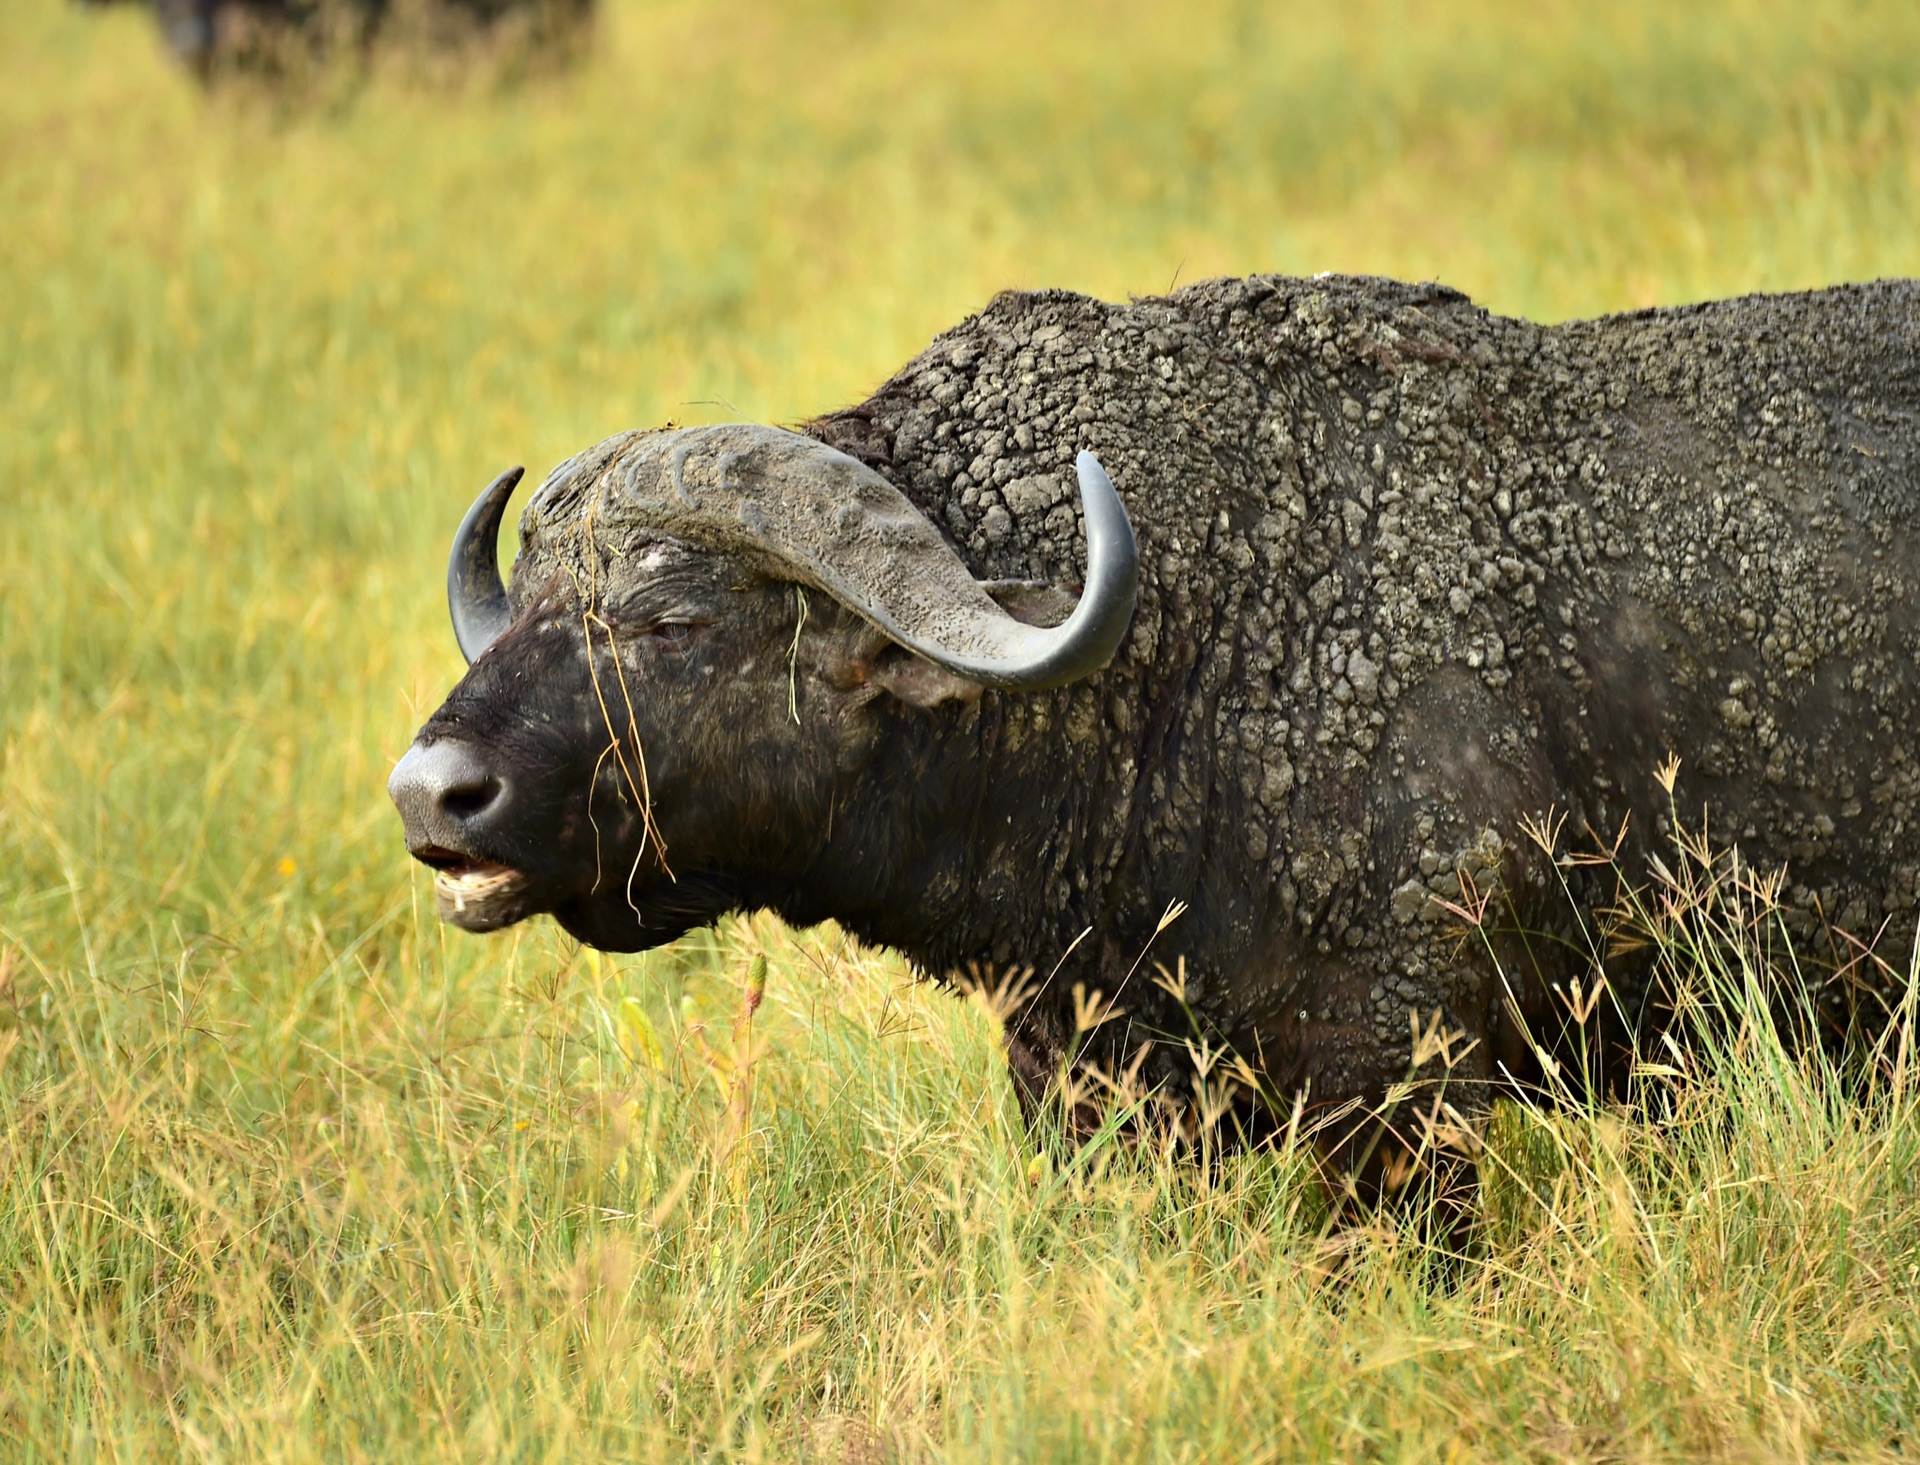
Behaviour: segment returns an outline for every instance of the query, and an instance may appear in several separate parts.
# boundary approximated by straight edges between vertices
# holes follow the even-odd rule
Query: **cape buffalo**
[[[768,909],[801,926],[829,918],[942,977],[1028,965],[1051,973],[1008,1026],[1012,1066],[1031,1099],[1074,1057],[1174,1088],[1191,1078],[1190,1035],[1245,1056],[1270,1094],[1375,1102],[1409,1072],[1415,1026],[1433,1016],[1472,1044],[1448,1055],[1469,1082],[1529,1072],[1553,982],[1581,968],[1550,941],[1565,876],[1521,830],[1554,808],[1598,832],[1626,828],[1625,862],[1655,850],[1666,805],[1653,771],[1671,753],[1685,759],[1677,795],[1761,868],[1789,864],[1788,920],[1808,937],[1913,917],[1920,894],[1920,755],[1920,286],[1902,281],[1647,311],[1549,327],[1491,315],[1449,289],[1366,278],[1219,280],[1121,306],[1060,292],[1006,294],[937,340],[865,402],[787,431],[744,425],[620,434],[557,467],[526,508],[511,593],[501,587],[493,542],[517,470],[485,492],[458,532],[450,572],[454,626],[472,666],[394,771],[390,790],[448,921],[486,931],[544,912],[598,948],[651,948],[728,911]],[[1506,978],[1435,906],[1466,888],[1502,897]],[[1091,992],[1126,1016],[1081,1033]],[[1184,996],[1151,972],[1184,964]]]
[[[407,42],[424,49],[451,50],[485,37],[530,49],[549,49],[563,45],[589,23],[594,0],[420,0],[397,11],[392,0],[139,0],[154,12],[163,40],[177,59],[205,81],[223,72],[284,73],[290,67],[343,55],[363,56],[377,43],[404,31]],[[108,4],[112,0],[80,0],[87,4]]]

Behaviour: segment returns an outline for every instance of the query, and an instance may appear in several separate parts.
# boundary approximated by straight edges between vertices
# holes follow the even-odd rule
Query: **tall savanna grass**
[[[8,0],[0,4],[0,1061],[0,1455],[39,1459],[664,1459],[1893,1458],[1913,1448],[1920,1411],[1920,1126],[1898,1037],[1868,1083],[1781,1049],[1752,999],[1751,952],[1709,874],[1648,907],[1677,973],[1719,1002],[1714,1041],[1647,1061],[1642,1106],[1504,1107],[1487,1137],[1485,1217],[1465,1260],[1389,1214],[1339,1226],[1296,1152],[1196,1160],[1106,1136],[1071,1152],[1021,1127],[986,1012],[839,938],[740,919],[647,957],[599,957],[539,924],[485,941],[440,929],[381,792],[388,766],[459,669],[438,588],[446,538],[471,493],[507,462],[545,466],[622,426],[738,416],[788,422],[851,400],[1002,286],[1064,285],[1116,298],[1218,273],[1336,269],[1445,279],[1497,309],[1545,318],[1920,270],[1920,11],[1900,4],[1098,4],[1080,7],[610,2],[578,69],[513,87],[372,73],[318,100],[199,88],[169,69],[141,15]]]

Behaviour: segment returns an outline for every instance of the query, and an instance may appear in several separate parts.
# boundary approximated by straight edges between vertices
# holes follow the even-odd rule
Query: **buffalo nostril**
[[[440,795],[441,807],[454,818],[464,822],[477,817],[496,801],[501,791],[500,781],[492,776],[446,788]]]
[[[416,743],[393,770],[388,790],[406,825],[409,847],[415,851],[440,847],[461,851],[469,846],[469,833],[483,820],[497,815],[510,796],[507,780],[490,767],[478,750],[460,740],[442,739],[430,744]]]

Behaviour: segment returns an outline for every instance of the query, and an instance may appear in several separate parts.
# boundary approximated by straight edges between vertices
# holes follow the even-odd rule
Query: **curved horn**
[[[975,631],[996,644],[985,654],[959,649],[882,624],[896,639],[930,661],[973,681],[1010,690],[1044,690],[1077,681],[1103,668],[1115,654],[1131,622],[1137,596],[1138,548],[1125,508],[1096,454],[1084,449],[1076,456],[1076,471],[1085,521],[1088,560],[1085,586],[1071,615],[1055,628],[1036,628],[1015,620],[997,607]]]
[[[917,654],[969,680],[1007,690],[1040,691],[1082,678],[1107,665],[1127,632],[1137,595],[1138,549],[1124,506],[1094,454],[1082,451],[1076,463],[1089,547],[1086,587],[1067,622],[1052,628],[1029,626],[1008,615],[973,578],[958,553],[924,513],[874,470],[808,436],[760,426],[740,424],[633,435],[595,463],[598,523],[621,523],[760,556],[776,575],[818,587]],[[545,507],[549,492],[580,507],[588,487],[563,470],[552,478],[536,505]]]
[[[508,626],[512,615],[498,566],[498,535],[506,504],[525,471],[518,465],[500,474],[471,505],[454,536],[448,564],[448,597],[455,638],[468,664],[478,659]]]

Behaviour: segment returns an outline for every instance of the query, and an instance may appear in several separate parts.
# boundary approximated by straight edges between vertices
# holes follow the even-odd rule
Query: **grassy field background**
[[[1064,285],[1117,299],[1220,273],[1339,270],[1446,280],[1498,310],[1547,318],[1920,271],[1920,9],[1905,3],[1098,3],[1079,6],[609,1],[584,67],[512,88],[412,81],[387,66],[302,108],[241,91],[205,96],[169,66],[141,14],[0,0],[0,1450],[0,1458],[1057,1460],[1895,1458],[1920,1446],[1920,1126],[1901,1071],[1864,1106],[1753,1035],[1700,1058],[1664,1122],[1604,1112],[1496,1123],[1484,1255],[1440,1275],[1419,1238],[1382,1222],[1328,1237],[1317,1191],[1284,1153],[1207,1166],[1099,1145],[1071,1160],[1042,1154],[1018,1124],[986,1014],[834,935],[742,921],[639,959],[582,953],[542,924],[487,941],[439,929],[382,790],[387,768],[460,668],[440,592],[444,544],[469,496],[504,463],[544,467],[616,429],[665,420],[794,420],[851,400],[1002,286]],[[738,1023],[753,958],[771,966],[750,1036]]]

